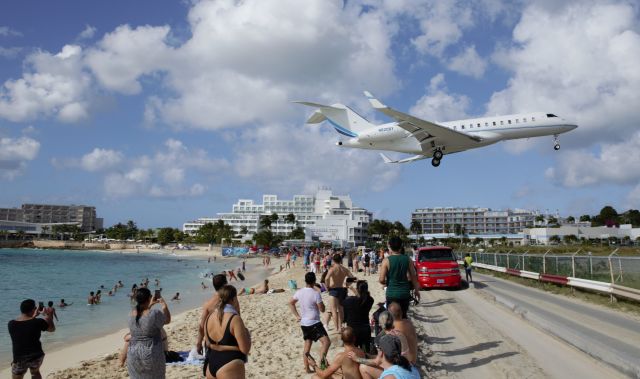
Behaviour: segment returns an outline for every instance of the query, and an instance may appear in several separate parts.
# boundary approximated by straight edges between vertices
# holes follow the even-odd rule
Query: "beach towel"
[[[170,366],[181,366],[192,365],[201,366],[204,362],[204,356],[198,355],[194,348],[190,352],[184,351],[176,352],[184,361],[172,362],[168,362],[167,365]]]
[[[293,291],[297,290],[297,282],[294,280],[289,280],[288,283],[289,288]]]

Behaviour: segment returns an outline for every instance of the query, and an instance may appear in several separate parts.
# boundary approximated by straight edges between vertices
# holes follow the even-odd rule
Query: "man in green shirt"
[[[464,265],[465,269],[466,279],[468,283],[473,282],[472,277],[472,268],[473,258],[469,255],[471,254],[467,253],[464,258]]]
[[[379,280],[380,283],[387,286],[386,293],[386,303],[388,307],[391,302],[396,302],[401,306],[402,310],[403,318],[407,319],[407,313],[411,297],[411,290],[416,300],[420,301],[420,287],[418,282],[414,264],[410,258],[402,253],[402,240],[398,237],[394,236],[389,239],[388,245],[390,253],[388,257],[384,259],[380,269]]]

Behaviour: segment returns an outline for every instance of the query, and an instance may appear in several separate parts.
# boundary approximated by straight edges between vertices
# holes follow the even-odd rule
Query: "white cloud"
[[[466,118],[470,101],[467,96],[456,94],[450,94],[445,82],[445,74],[439,73],[431,79],[425,95],[416,102],[409,112],[415,116],[434,121],[447,121]]]
[[[623,185],[636,184],[640,182],[640,133],[636,132],[631,138],[624,142],[615,144],[602,144],[599,155],[595,155],[588,151],[582,150],[576,150],[563,153],[558,163],[557,167],[548,169],[546,173],[547,177],[556,181],[567,187],[578,187],[601,184],[616,184]]]
[[[459,54],[450,59],[448,64],[448,68],[453,71],[457,72],[461,74],[478,78],[482,77],[487,67],[486,60],[479,56],[474,45],[467,47]]]
[[[124,157],[121,152],[107,149],[95,148],[93,151],[83,156],[80,160],[80,165],[84,170],[92,172],[96,171],[100,171],[113,168],[117,166],[122,162]]]
[[[0,26],[0,36],[6,37],[7,36],[22,36],[22,33],[14,29],[7,26]]]
[[[152,155],[145,155],[130,157],[126,157],[122,152],[108,149],[96,148],[79,159],[57,160],[52,161],[57,168],[72,167],[79,167],[88,172],[103,173],[104,177],[104,191],[106,196],[115,198],[133,196],[174,197],[200,196],[204,194],[207,187],[199,181],[204,180],[211,180],[215,175],[229,167],[229,163],[224,159],[210,158],[205,150],[199,149],[190,149],[180,141],[175,139],[169,139]]]
[[[89,25],[86,25],[84,30],[79,34],[77,38],[82,40],[83,39],[92,39],[95,34],[97,30],[97,28],[93,26]]]
[[[22,50],[22,48],[18,47],[4,47],[0,46],[0,57],[7,58],[9,59],[17,57],[18,55]]]
[[[8,79],[0,89],[0,116],[15,122],[29,121],[42,116],[55,116],[62,122],[75,122],[86,118],[88,114],[86,101],[91,81],[91,76],[82,70],[82,48],[75,45],[65,45],[61,51],[54,55],[47,52],[38,51],[28,56],[26,60],[27,70],[19,80]]]
[[[107,33],[98,43],[96,47],[89,49],[86,54],[86,62],[100,83],[107,89],[127,94],[135,94],[140,92],[142,88],[139,82],[139,77],[162,69],[165,65],[169,65],[173,57],[169,54],[171,49],[166,43],[166,38],[170,30],[168,26],[157,27],[147,26],[142,26],[132,29],[128,24],[117,27],[112,33]],[[186,64],[176,60],[175,64]]]
[[[40,143],[32,138],[26,137],[15,138],[1,137],[0,140],[0,177],[10,180],[21,174],[25,170],[28,161],[32,161],[36,158],[40,148]]]
[[[169,27],[120,27],[105,36],[87,55],[87,62],[103,86],[124,93],[137,93],[141,90],[140,77],[146,75],[159,75],[170,95],[157,94],[149,98],[145,110],[146,124],[161,121],[176,125],[204,129],[215,129],[276,120],[284,120],[296,113],[288,101],[298,98],[314,97],[326,100],[347,102],[360,95],[359,89],[366,88],[383,95],[398,87],[390,54],[391,38],[395,31],[383,14],[374,10],[363,12],[360,4],[348,4],[343,7],[343,1],[314,0],[302,3],[296,0],[250,0],[242,2],[223,1],[201,1],[194,4],[188,16],[192,36],[177,48],[168,44]]]
[[[580,128],[566,136],[564,146],[583,146],[599,142],[621,141],[631,136],[640,124],[640,113],[637,106],[640,102],[640,66],[634,63],[640,61],[640,36],[637,31],[638,19],[637,9],[627,3],[606,3],[586,1],[544,7],[540,2],[527,7],[513,33],[514,45],[499,47],[492,60],[514,73],[504,90],[494,93],[487,107],[489,114],[501,114],[532,111],[545,111],[557,113],[564,117],[578,121]]]
[[[241,143],[234,147],[233,169],[238,176],[259,186],[266,191],[274,191],[288,193],[302,189],[307,193],[314,192],[320,185],[328,185],[338,191],[365,191],[369,190],[380,191],[390,187],[398,177],[400,170],[398,166],[384,164],[377,153],[355,149],[341,148],[334,145],[338,138],[336,133],[322,131],[323,126],[307,125],[267,125],[241,134]]]

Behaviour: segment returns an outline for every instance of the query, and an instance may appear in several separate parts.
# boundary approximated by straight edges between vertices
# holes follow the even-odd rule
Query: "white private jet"
[[[343,104],[325,105],[302,101],[293,102],[318,108],[306,121],[313,124],[328,121],[336,131],[350,139],[336,142],[338,146],[366,149],[392,151],[416,155],[404,159],[392,160],[382,153],[382,157],[386,163],[405,163],[432,157],[432,166],[438,167],[444,155],[486,146],[505,140],[554,135],[554,150],[560,150],[558,135],[577,128],[576,123],[568,121],[551,113],[527,113],[490,117],[484,117],[444,122],[433,122],[420,119],[393,109],[385,105],[365,91],[364,93],[374,108],[397,121],[380,125],[371,124],[363,117]]]

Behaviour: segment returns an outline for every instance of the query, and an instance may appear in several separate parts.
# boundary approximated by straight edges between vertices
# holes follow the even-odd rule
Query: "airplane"
[[[432,166],[438,167],[444,155],[451,154],[482,147],[506,140],[546,136],[554,136],[554,150],[560,150],[558,135],[576,129],[579,125],[551,113],[535,112],[489,117],[479,117],[468,119],[443,122],[434,122],[421,119],[388,107],[366,91],[364,93],[373,108],[394,119],[394,122],[377,125],[371,123],[350,108],[342,104],[325,105],[306,101],[293,101],[297,103],[318,109],[308,119],[305,123],[316,124],[325,121],[329,122],[337,132],[349,138],[336,142],[337,146],[365,149],[380,150],[414,154],[412,157],[396,160],[389,159],[384,153],[380,153],[385,163],[405,163],[430,158]]]

